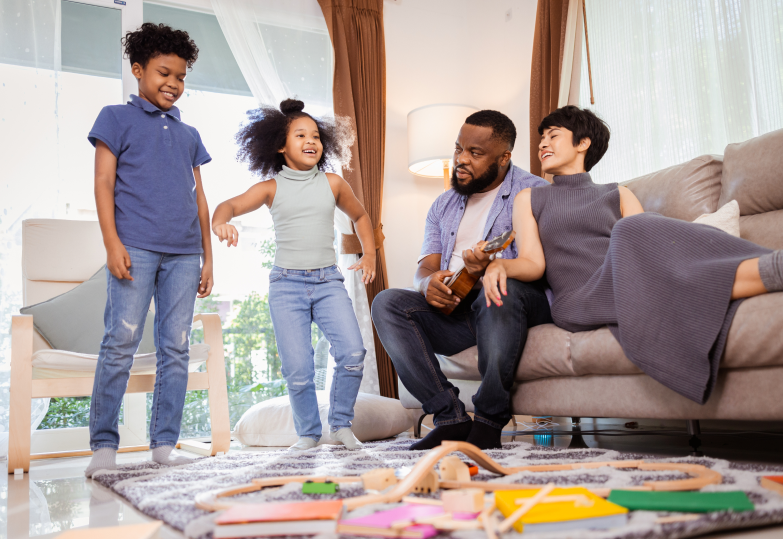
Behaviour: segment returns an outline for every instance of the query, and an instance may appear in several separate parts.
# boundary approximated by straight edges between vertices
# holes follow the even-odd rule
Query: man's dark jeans
[[[448,316],[428,304],[419,292],[400,289],[388,289],[376,296],[372,305],[372,317],[381,341],[389,354],[403,384],[422,404],[425,413],[434,415],[434,425],[450,425],[470,420],[459,397],[459,390],[446,379],[434,354],[451,356],[478,344],[478,366],[482,379],[480,389],[473,398],[475,420],[501,430],[511,418],[510,396],[516,372],[526,341],[529,327],[552,322],[549,305],[541,286],[509,279],[507,285],[508,295],[503,298],[503,305],[488,307],[482,290],[474,291]]]

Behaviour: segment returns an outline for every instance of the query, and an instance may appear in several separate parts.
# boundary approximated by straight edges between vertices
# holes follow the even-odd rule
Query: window
[[[597,182],[621,182],[680,163],[704,154],[723,154],[726,144],[742,141],[783,127],[783,13],[783,0],[705,0],[685,2],[678,0],[638,0],[623,2],[608,0],[591,0],[586,4],[594,89],[596,104],[590,107],[587,69],[582,69],[581,103],[595,110],[610,126],[612,133],[609,150],[592,175]]]
[[[7,160],[0,189],[0,348],[6,360],[0,366],[0,388],[10,360],[10,317],[22,307],[21,244],[21,221],[30,218],[97,219],[93,193],[94,150],[85,137],[103,105],[120,104],[129,93],[136,93],[136,83],[121,52],[120,39],[125,31],[135,29],[143,22],[160,22],[188,31],[200,49],[199,58],[186,80],[186,92],[177,103],[185,122],[196,127],[214,160],[203,167],[204,186],[211,210],[220,202],[242,192],[257,181],[237,159],[234,137],[249,110],[257,107],[214,14],[150,3],[113,4],[112,0],[0,0],[0,128],[0,144],[13,159]],[[197,312],[219,312],[223,321],[232,427],[250,405],[270,397],[286,394],[267,306],[268,274],[274,254],[274,236],[270,213],[265,209],[234,220],[242,235],[238,250],[213,242],[216,283],[212,298],[197,301]],[[285,86],[308,102],[308,111],[318,115],[331,113],[332,46],[324,28],[293,29],[284,18],[264,22],[267,46]],[[61,399],[51,404],[42,426],[48,432],[33,437],[33,452],[86,448],[89,399]],[[126,395],[121,430],[121,445],[142,445],[148,437],[145,412],[152,396]],[[188,392],[181,437],[208,436],[209,430],[206,392]],[[326,377],[327,343],[315,326],[312,330],[321,389]]]

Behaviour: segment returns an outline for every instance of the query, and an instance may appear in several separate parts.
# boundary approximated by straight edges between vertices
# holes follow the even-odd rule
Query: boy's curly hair
[[[143,24],[137,31],[128,31],[121,41],[124,48],[125,57],[129,58],[131,65],[138,63],[144,68],[151,58],[161,55],[174,54],[182,58],[186,61],[188,68],[192,68],[198,57],[199,50],[195,43],[190,37],[188,33],[182,30],[176,30],[164,24],[148,23]]]
[[[236,141],[239,145],[238,160],[248,162],[250,171],[266,178],[272,177],[282,170],[285,160],[284,156],[278,151],[285,146],[290,124],[294,119],[301,117],[309,117],[316,123],[324,151],[316,167],[322,171],[330,169],[329,162],[334,162],[350,170],[351,147],[356,139],[350,118],[345,117],[325,118],[315,118],[303,111],[305,105],[301,100],[287,99],[280,103],[280,109],[267,105],[247,112],[250,121],[236,134]]]

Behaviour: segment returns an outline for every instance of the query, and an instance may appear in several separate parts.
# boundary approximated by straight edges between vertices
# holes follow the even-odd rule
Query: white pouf
[[[233,434],[236,439],[246,446],[289,446],[297,442],[298,438],[295,430],[289,396],[283,396],[258,403],[245,412],[236,425]],[[355,415],[352,425],[353,434],[361,441],[380,440],[394,436],[411,428],[422,412],[418,410],[406,410],[398,400],[359,392],[355,406]],[[333,444],[329,432],[328,418],[329,402],[329,391],[316,391],[323,432],[319,444]]]

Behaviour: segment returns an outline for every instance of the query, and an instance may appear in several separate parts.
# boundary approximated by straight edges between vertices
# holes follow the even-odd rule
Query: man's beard
[[[492,184],[497,179],[499,171],[499,166],[497,162],[493,162],[489,167],[484,174],[471,180],[464,184],[460,184],[456,175],[457,166],[453,171],[451,179],[451,187],[458,195],[469,196],[484,190]]]

